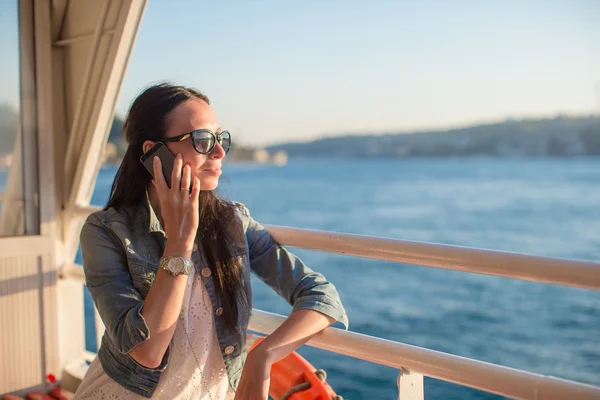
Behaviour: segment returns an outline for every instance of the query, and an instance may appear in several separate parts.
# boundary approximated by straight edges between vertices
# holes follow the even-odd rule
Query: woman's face
[[[187,163],[191,168],[191,175],[199,178],[201,185],[201,190],[214,190],[218,185],[219,176],[222,174],[221,167],[225,152],[218,141],[210,154],[201,154],[195,151],[191,138],[187,138],[183,141],[165,143],[175,157],[179,152],[183,157],[184,167]],[[172,110],[167,119],[167,126],[166,137],[174,137],[200,129],[207,129],[215,133],[222,131],[211,106],[199,98],[194,98],[180,104]],[[147,140],[143,147],[144,152],[148,151],[155,143]]]

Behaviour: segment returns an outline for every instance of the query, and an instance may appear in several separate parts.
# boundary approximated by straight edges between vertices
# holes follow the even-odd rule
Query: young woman
[[[114,181],[108,203],[104,209],[89,216],[80,235],[86,283],[106,328],[99,351],[76,394],[76,399],[268,399],[270,365],[285,357],[335,321],[347,326],[347,317],[335,287],[320,274],[309,269],[301,260],[274,241],[266,230],[252,218],[243,203],[224,201],[214,193],[221,173],[221,164],[231,145],[231,134],[221,128],[206,96],[195,89],[160,83],[147,89],[132,103],[124,127],[128,148]],[[282,325],[249,353],[245,352],[245,340],[252,307],[250,270],[294,307]],[[163,175],[160,159],[153,159],[153,178],[139,158],[161,141],[175,157],[170,188]]]

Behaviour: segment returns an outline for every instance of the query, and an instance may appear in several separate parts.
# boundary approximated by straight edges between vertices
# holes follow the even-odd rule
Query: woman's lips
[[[222,173],[222,171],[220,167],[216,167],[218,168],[204,169],[201,171],[204,173],[217,175]]]

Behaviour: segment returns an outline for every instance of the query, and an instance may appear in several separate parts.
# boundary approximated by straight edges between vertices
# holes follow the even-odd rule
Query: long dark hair
[[[200,99],[209,104],[209,98],[196,89],[164,83],[160,83],[147,88],[136,98],[131,106],[123,127],[124,134],[128,147],[112,185],[110,196],[104,209],[138,205],[145,200],[145,192],[152,178],[140,161],[143,150],[143,143],[148,140],[155,142],[163,138],[167,129],[167,120],[171,111],[181,103],[195,98]],[[233,206],[222,200],[211,191],[200,191],[200,221],[197,239],[215,279],[217,295],[226,311],[223,315],[227,326],[231,329],[236,328],[238,315],[238,299],[245,299],[242,288],[243,284],[241,266],[237,259],[233,258],[232,247],[235,227]]]

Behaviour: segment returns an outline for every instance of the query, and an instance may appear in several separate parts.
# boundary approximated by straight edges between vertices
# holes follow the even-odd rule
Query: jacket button
[[[233,353],[234,349],[234,347],[232,346],[227,346],[224,351],[226,355],[231,355]]]
[[[211,270],[207,267],[206,267],[201,270],[201,272],[202,276],[206,278],[210,277],[211,275]]]
[[[215,312],[217,316],[219,316],[223,315],[224,310],[222,309],[224,308],[220,307],[218,308],[217,308]]]

